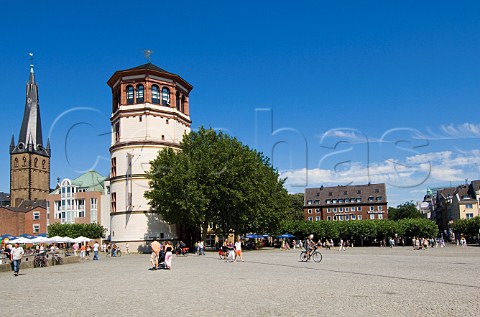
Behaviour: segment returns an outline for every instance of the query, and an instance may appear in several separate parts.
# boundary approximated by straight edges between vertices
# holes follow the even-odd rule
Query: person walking
[[[93,260],[99,260],[98,255],[99,249],[99,245],[97,241],[96,240],[93,247],[94,255]]]
[[[156,258],[155,259],[155,263],[153,269],[157,269],[158,267],[158,263],[159,255],[161,247],[160,243],[159,243],[155,238],[151,244],[152,253],[152,257]]]
[[[83,260],[85,258],[86,248],[85,244],[81,244],[83,245],[80,247],[80,256]]]
[[[344,250],[342,251],[346,251],[344,244],[344,243],[343,239],[340,239],[339,246],[339,251]]]
[[[125,246],[126,250],[126,253],[129,254],[129,246],[128,241]]]
[[[240,257],[241,262],[244,262],[242,255],[241,239],[239,238],[238,238],[236,243],[235,241],[235,262],[236,262],[238,257]]]
[[[171,269],[172,255],[173,250],[173,246],[170,241],[167,241],[165,245],[165,268],[169,270]]]
[[[11,251],[11,260],[13,263],[13,265],[14,275],[17,276],[19,275],[19,271],[21,262],[21,258],[22,259],[24,254],[24,250],[23,247],[19,246],[19,243],[15,243],[15,244],[12,250]]]
[[[74,255],[75,256],[77,256],[77,252],[79,248],[78,243],[74,243],[72,249],[73,247]]]

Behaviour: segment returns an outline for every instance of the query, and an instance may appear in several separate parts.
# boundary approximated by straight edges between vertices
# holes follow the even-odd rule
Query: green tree
[[[53,223],[48,226],[48,234],[50,237],[55,236],[60,236],[65,237],[76,238],[82,236],[93,239],[97,239],[105,237],[106,228],[100,225],[95,223],[83,224],[69,224]]]
[[[294,194],[289,194],[290,202],[290,207],[287,215],[287,219],[290,220],[304,220],[304,212],[303,208],[304,204],[304,194],[302,193],[296,193]]]
[[[213,224],[215,229],[225,235],[234,230],[237,234],[252,232],[275,232],[279,229],[281,221],[286,218],[290,204],[288,194],[283,186],[284,182],[265,156],[249,148],[227,134],[209,129],[200,128],[197,132],[192,132],[183,138],[178,152],[168,148],[160,151],[156,159],[151,162],[151,169],[148,173],[150,188],[145,194],[153,210],[158,212],[165,221],[185,227],[189,231],[198,231],[201,227],[205,236],[209,224]]]
[[[401,204],[396,207],[397,208],[391,207],[388,208],[388,216],[389,220],[393,220],[394,221],[398,220],[403,219],[422,218],[422,214],[420,212],[413,203],[414,202],[406,202],[403,204]]]
[[[455,220],[452,226],[453,231],[458,235],[463,234],[469,239],[475,238],[480,232],[480,216],[478,216],[471,219],[461,219]]]

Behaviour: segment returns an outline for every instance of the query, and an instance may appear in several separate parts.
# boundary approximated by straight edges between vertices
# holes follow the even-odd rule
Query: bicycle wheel
[[[308,260],[308,256],[306,252],[307,251],[302,251],[300,255],[300,259],[302,262],[306,262]]]
[[[317,251],[313,253],[313,258],[314,262],[318,263],[322,261],[322,254],[319,252]]]

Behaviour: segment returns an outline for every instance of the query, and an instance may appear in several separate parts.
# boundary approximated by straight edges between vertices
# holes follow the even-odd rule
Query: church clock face
[[[31,98],[28,98],[27,101],[29,103],[31,103]]]

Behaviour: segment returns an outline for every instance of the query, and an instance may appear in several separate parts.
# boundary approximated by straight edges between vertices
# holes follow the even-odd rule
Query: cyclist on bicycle
[[[309,253],[316,248],[316,245],[314,241],[313,242],[314,235],[312,234],[310,234],[305,241],[305,247],[307,252]]]

